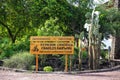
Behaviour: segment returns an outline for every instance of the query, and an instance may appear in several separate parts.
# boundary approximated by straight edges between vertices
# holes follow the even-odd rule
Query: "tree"
[[[0,26],[2,27],[1,29],[5,31],[7,34],[8,32],[8,34],[11,39],[12,43],[15,43],[15,41],[18,35],[22,33],[19,33],[24,29],[25,31],[26,27],[30,26],[29,25],[29,22],[30,20],[28,16],[28,12],[29,13],[27,5],[28,5],[27,1],[21,0],[20,1],[16,0],[10,0],[12,1],[8,0],[2,0],[0,4],[0,14],[1,12],[0,21]]]
[[[120,13],[119,9],[114,7],[114,6],[113,4],[117,2],[119,3],[119,1],[115,0],[113,1],[116,1],[112,3],[109,5],[113,5],[111,6],[108,5],[104,10],[102,7],[101,11],[103,14],[102,13],[100,19],[101,17],[100,21],[101,19],[100,25],[101,23],[101,27],[100,32],[104,33],[102,34],[104,35],[108,34],[112,34],[112,42],[111,55],[111,59],[115,59],[113,58],[119,59],[120,58],[119,55],[120,57],[119,50],[120,50],[119,43],[120,37],[119,39],[120,35],[120,31],[119,33],[120,29],[120,22],[119,24],[120,18],[120,14],[118,13]],[[118,5],[115,5],[116,6],[118,7]]]
[[[37,31],[38,36],[61,36],[65,34],[63,32],[60,28],[59,23],[57,23],[58,19],[58,18],[53,19],[55,18],[50,18],[48,21],[47,19],[43,26],[39,29]],[[67,29],[67,28],[66,27],[66,29]]]
[[[119,9],[120,9],[120,0],[113,0],[114,2],[114,7],[115,7]]]
[[[119,11],[116,12],[118,13],[116,19],[117,19],[119,20],[115,20],[114,22],[116,27],[115,31],[116,33],[113,37],[113,43],[112,41],[113,48],[111,52],[114,54],[114,58],[116,59],[120,59],[120,52],[119,54],[120,50],[120,45],[119,47],[120,43],[119,45],[120,39],[120,35],[118,35],[120,30],[119,26],[120,28],[119,24],[120,25],[119,23],[120,19],[117,18],[119,18],[120,14],[119,16],[120,10],[120,0],[114,0],[114,5]],[[118,32],[118,30],[119,30],[119,31]]]
[[[10,37],[13,44],[18,37],[22,37],[24,34],[28,34],[32,35],[33,31],[34,30],[41,27],[41,25],[44,25],[45,21],[49,19],[51,17],[55,18],[56,17],[58,18],[58,22],[63,25],[69,27],[64,33],[66,33],[66,35],[74,35],[76,33],[80,33],[83,29],[82,27],[84,22],[85,22],[84,18],[83,13],[85,13],[87,9],[83,10],[85,9],[82,7],[76,7],[72,5],[69,4],[67,0],[60,1],[58,0],[35,0],[37,1],[31,0],[19,0],[21,1],[15,0],[2,0],[2,2],[0,4],[0,15],[1,13],[0,20],[0,25],[2,28],[0,29],[4,30],[4,36]],[[83,0],[84,4],[86,2]],[[34,31],[34,35],[36,34]],[[8,33],[8,35],[5,34]],[[63,27],[62,29],[64,29]],[[3,35],[2,33],[1,35]]]

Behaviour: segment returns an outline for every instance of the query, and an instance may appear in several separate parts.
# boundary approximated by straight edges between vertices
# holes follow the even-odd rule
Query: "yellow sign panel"
[[[70,36],[66,36],[62,37],[63,36],[39,36],[41,37],[37,36],[32,36],[30,39],[30,53],[35,54],[73,54],[74,50],[74,37]]]

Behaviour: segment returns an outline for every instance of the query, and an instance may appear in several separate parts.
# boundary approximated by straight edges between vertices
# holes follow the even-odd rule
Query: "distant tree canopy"
[[[111,34],[115,36],[120,36],[120,22],[119,24],[120,20],[120,13],[119,15],[120,11],[117,10],[119,9],[117,9],[113,7],[113,8],[106,9],[102,8],[101,8],[100,12],[101,10],[100,21],[100,26],[101,24],[100,28],[100,32],[104,34],[104,35],[108,34],[106,35]]]

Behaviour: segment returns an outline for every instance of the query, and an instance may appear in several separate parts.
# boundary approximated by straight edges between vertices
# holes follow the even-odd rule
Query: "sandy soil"
[[[51,73],[44,74],[42,73],[33,73],[23,72],[23,73],[21,72],[7,71],[0,70],[0,80],[120,80],[120,70],[116,71],[103,72],[95,73],[89,73],[77,74],[73,75],[65,74],[57,74],[53,73],[55,74]]]

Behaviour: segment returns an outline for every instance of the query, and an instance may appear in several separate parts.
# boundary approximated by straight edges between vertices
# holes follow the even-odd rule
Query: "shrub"
[[[0,41],[0,45],[1,43],[0,48],[0,60],[4,58],[6,58],[10,56],[14,53],[13,50],[10,49],[10,46],[11,44],[8,38],[2,38]]]
[[[16,68],[25,69],[29,69],[31,65],[32,65],[34,60],[35,60],[34,57],[34,56],[27,52],[22,52],[24,53],[18,53],[14,55],[11,57],[9,58],[11,59],[8,59],[4,60],[4,66],[12,68]]]
[[[29,45],[30,43],[28,39],[22,41],[18,41],[15,43],[10,43],[10,40],[6,38],[3,38],[0,42],[1,46],[0,44],[0,60],[8,58],[15,54],[16,54],[16,52],[30,51],[29,50]]]
[[[53,70],[54,69],[50,66],[46,66],[42,69],[46,72],[52,72]]]
[[[108,55],[108,51],[102,50],[101,52],[101,56],[103,59],[107,59]]]
[[[36,68],[36,66],[35,65],[31,65],[30,68],[30,70],[35,70]]]
[[[82,54],[82,59],[87,59],[88,55],[87,51],[83,51]]]

